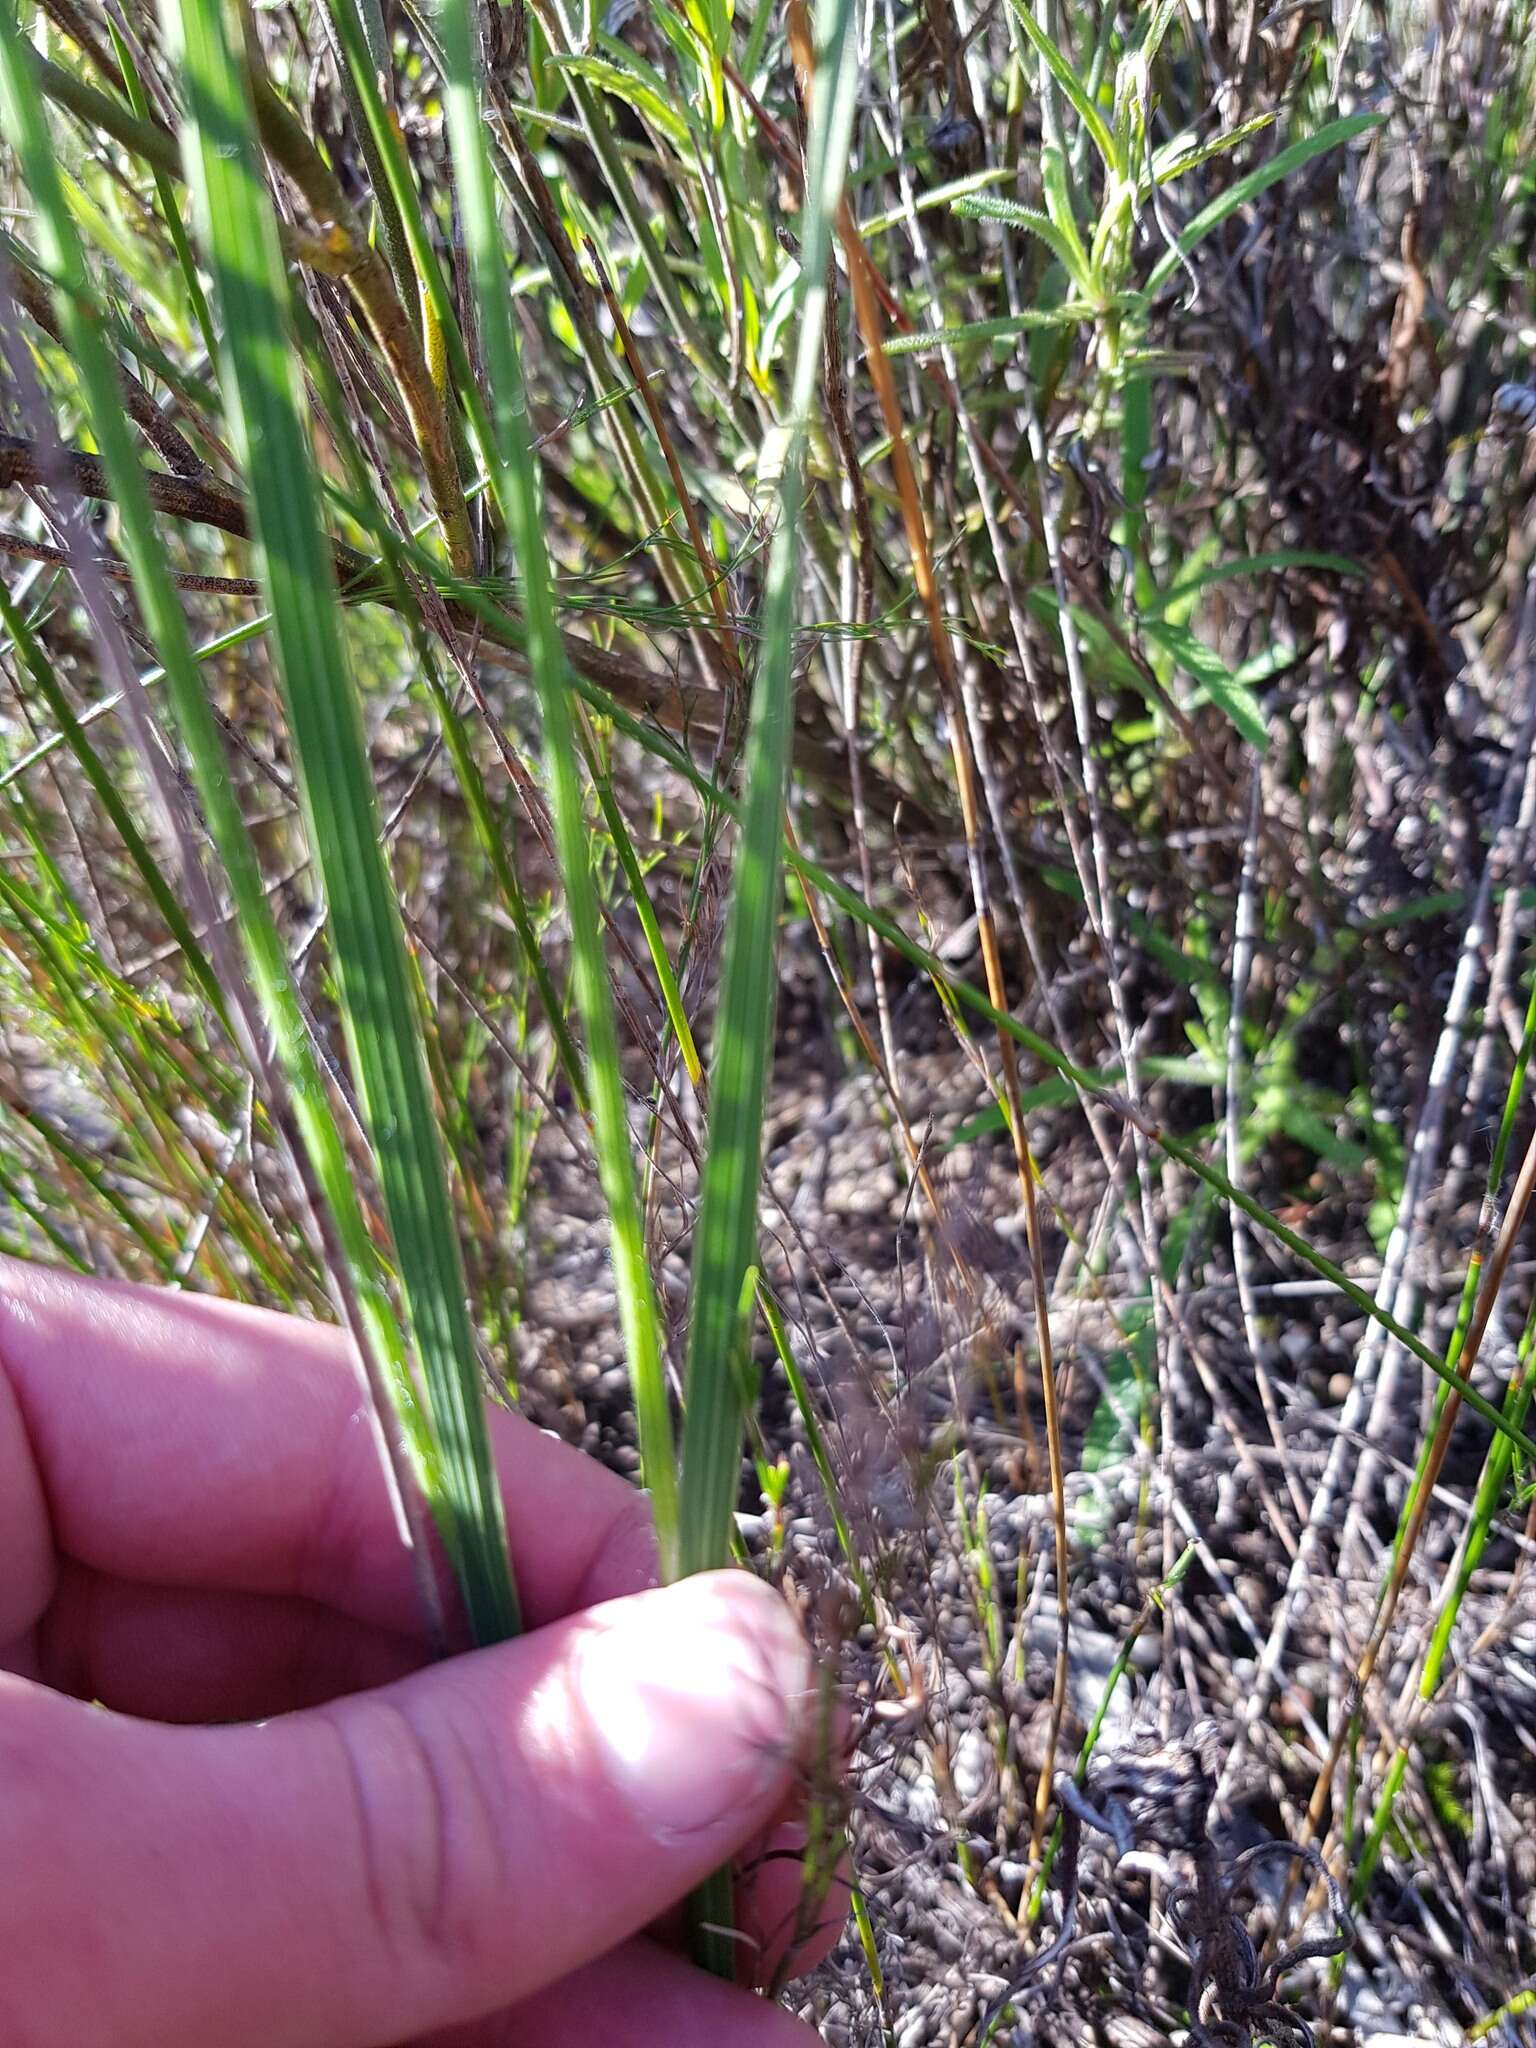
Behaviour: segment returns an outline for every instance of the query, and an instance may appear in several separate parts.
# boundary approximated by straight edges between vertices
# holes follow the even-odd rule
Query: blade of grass
[[[1010,200],[979,194],[957,200],[951,209],[959,217],[992,220],[1025,229],[1038,237],[1050,248],[1077,289],[1093,308],[1097,308],[1101,297],[1087,259],[1086,251],[1045,214]],[[1035,324],[1056,324],[1060,309],[1053,309],[1049,319]],[[925,329],[920,337],[925,346],[937,338]]]
[[[610,767],[595,759],[594,748],[588,747],[588,760],[593,763],[593,784],[642,932],[670,1027],[678,1045],[691,1085],[698,1086],[703,1071],[678,979],[666,947],[640,863],[613,789]]]
[[[1022,333],[1035,332],[1088,321],[1095,317],[1096,309],[1085,301],[1071,300],[1051,309],[1026,311],[1017,315],[979,321],[892,337],[884,343],[884,353],[891,357],[919,354],[944,347],[974,342],[1012,339]]]
[[[209,961],[106,768],[83,731],[43,649],[14,604],[8,591],[0,584],[0,616],[20,658],[68,746],[116,831],[211,1008],[226,1030],[231,1029],[224,993]]]
[[[745,754],[745,785],[710,1069],[708,1134],[694,1242],[680,1505],[680,1564],[685,1573],[727,1564],[741,1459],[743,1390],[737,1367],[755,1265],[764,1103],[773,1044],[785,794],[792,736],[798,548],[806,446],[820,382],[828,273],[849,148],[858,71],[850,0],[819,0],[815,30],[815,68],[802,216],[797,346]],[[695,1957],[703,1966],[729,1981],[735,1970],[730,1875],[726,1871],[706,1882],[691,1902]]]
[[[479,842],[501,890],[502,899],[542,1002],[562,1068],[579,1108],[586,1114],[585,1080],[565,1016],[565,1008],[543,956],[517,868],[512,844],[499,827],[463,721],[442,678],[438,654],[402,563],[398,538],[370,493],[365,459],[354,435],[348,431],[346,402],[327,356],[318,347],[308,350],[309,369],[329,418],[331,444],[347,475],[349,511],[368,534],[377,561],[381,594],[387,594],[415,644],[417,665],[431,699]],[[485,714],[484,694],[474,664],[461,665],[462,680]],[[510,776],[514,768],[499,732],[496,737]],[[333,487],[328,495],[340,503],[341,492]],[[426,528],[414,529],[418,545]]]
[[[187,291],[189,304],[210,363],[216,358],[216,341],[211,317],[186,232],[172,179],[163,168],[152,167],[152,174],[164,222]],[[109,15],[107,25],[122,76],[129,103],[136,118],[147,123],[151,121],[151,113],[133,51]]]
[[[741,1328],[744,1277],[754,1264],[763,1103],[773,1039],[775,972],[784,800],[792,725],[797,551],[806,444],[819,383],[829,257],[850,137],[857,71],[848,0],[821,0],[816,19],[817,62],[802,218],[797,347],[745,755],[745,783],[710,1073],[710,1115],[694,1247],[682,1481],[682,1568],[696,1572],[725,1562],[740,1467],[742,1400],[732,1363]]]
[[[309,839],[325,891],[344,1033],[394,1240],[407,1315],[422,1371],[438,1454],[441,1489],[433,1503],[477,1642],[505,1638],[519,1626],[500,1495],[490,1455],[473,1334],[397,901],[385,862],[358,699],[346,661],[331,551],[323,527],[275,222],[257,154],[249,86],[221,0],[166,0],[165,29],[180,54],[187,98],[184,156],[223,325],[221,376],[231,436],[248,485],[258,579],[273,613],[272,636],[292,737]]]
[[[650,1491],[664,1572],[671,1576],[677,1564],[676,1458],[664,1366],[661,1321],[647,1255],[634,1173],[625,1088],[592,874],[566,658],[555,610],[552,573],[544,533],[540,474],[530,435],[521,359],[513,323],[505,254],[485,138],[474,27],[467,0],[444,0],[438,17],[445,62],[448,128],[492,403],[482,447],[495,499],[507,527],[521,580],[528,659],[543,726],[543,755],[571,934],[573,985],[586,1038],[588,1095],[601,1183],[608,1210],[620,1315],[635,1400],[643,1479]]]
[[[208,827],[234,901],[251,982],[291,1097],[294,1132],[325,1208],[343,1270],[333,1275],[354,1340],[403,1539],[412,1544],[424,1603],[431,1614],[436,1594],[414,1521],[413,1492],[386,1421],[392,1406],[431,1497],[437,1484],[432,1446],[415,1403],[402,1341],[319,1065],[265,893],[265,887],[169,570],[90,281],[44,120],[33,60],[9,0],[0,0],[0,112],[27,183],[40,250],[55,281],[59,328],[74,360],[103,467],[111,481],[135,588],[161,663]]]

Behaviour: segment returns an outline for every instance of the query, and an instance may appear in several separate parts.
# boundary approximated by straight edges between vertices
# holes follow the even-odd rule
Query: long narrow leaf
[[[817,65],[802,217],[797,350],[746,750],[746,780],[711,1064],[709,1129],[694,1247],[681,1502],[683,1570],[696,1571],[726,1562],[739,1471],[742,1416],[736,1353],[743,1328],[745,1283],[755,1261],[763,1105],[772,1047],[782,819],[792,725],[797,547],[806,441],[820,372],[828,261],[849,146],[857,73],[850,0],[822,0],[816,15]]]
[[[1201,211],[1178,236],[1174,244],[1154,268],[1145,288],[1151,297],[1175,274],[1182,259],[1223,221],[1263,191],[1322,154],[1380,125],[1383,117],[1377,114],[1357,114],[1339,118],[1277,153],[1262,166],[1238,180]]]
[[[1192,676],[1241,733],[1261,753],[1267,748],[1267,732],[1262,710],[1252,692],[1224,661],[1187,628],[1164,621],[1144,620],[1143,634]]]
[[[249,490],[258,577],[273,614],[272,637],[293,740],[308,833],[326,895],[345,1034],[398,1259],[402,1292],[425,1383],[443,1485],[434,1505],[478,1641],[514,1633],[518,1621],[499,1490],[492,1465],[465,1286],[398,908],[383,854],[358,698],[345,660],[332,558],[323,526],[274,217],[259,169],[247,85],[221,0],[166,0],[167,31],[182,53],[188,115],[183,150],[223,324],[222,381],[231,435]]]
[[[1039,26],[1025,0],[1009,0],[1014,19],[1055,81],[1063,90],[1077,112],[1107,168],[1120,169],[1113,137],[1101,111],[1064,55]]]
[[[1096,288],[1086,253],[1079,240],[1069,235],[1046,214],[1013,201],[981,193],[954,201],[952,210],[961,217],[993,220],[1025,229],[1046,243],[1084,297],[1092,300]]]
[[[725,1563],[739,1471],[742,1416],[735,1352],[742,1331],[745,1283],[755,1258],[763,1106],[772,1047],[782,820],[792,725],[797,546],[806,441],[820,370],[828,262],[849,144],[857,69],[849,0],[821,0],[816,19],[818,56],[801,233],[797,353],[746,752],[746,787],[728,920],[711,1070],[709,1129],[694,1250],[681,1505],[683,1571],[694,1571]]]
[[[635,1181],[623,1077],[593,880],[564,649],[555,611],[552,574],[544,534],[540,477],[530,435],[520,353],[513,324],[505,255],[482,119],[474,27],[466,0],[444,0],[439,17],[445,63],[448,125],[492,401],[487,459],[492,489],[511,536],[522,588],[529,665],[537,691],[543,728],[543,755],[571,933],[572,979],[587,1042],[587,1084],[600,1177],[608,1210],[620,1315],[634,1394],[644,1480],[650,1491],[664,1571],[674,1571],[677,1557],[675,1448],[665,1379],[661,1327]]]
[[[793,726],[793,678],[799,531],[806,447],[819,379],[833,233],[848,158],[858,73],[851,0],[819,0],[815,25],[815,65],[800,234],[802,263],[796,285],[798,335],[745,756],[746,776],[711,1060],[708,1132],[694,1242],[680,1508],[680,1563],[685,1574],[728,1563],[741,1459],[744,1383],[740,1357],[754,1290],[764,1107],[773,1048],[784,804]],[[729,1873],[717,1872],[690,1901],[694,1949],[701,1965],[729,1980],[735,1969]]]
[[[0,110],[32,201],[38,245],[57,286],[56,311],[87,404],[90,424],[115,499],[138,600],[154,641],[208,827],[234,900],[250,978],[279,1067],[289,1083],[296,1134],[329,1214],[346,1268],[345,1304],[355,1311],[355,1332],[380,1431],[379,1402],[390,1399],[431,1493],[435,1483],[430,1442],[414,1400],[401,1334],[378,1264],[329,1097],[266,896],[265,887],[165,556],[165,550],[122,403],[113,359],[45,124],[31,50],[20,32],[10,0],[0,0]],[[404,1530],[410,1512],[402,1496],[396,1503]]]

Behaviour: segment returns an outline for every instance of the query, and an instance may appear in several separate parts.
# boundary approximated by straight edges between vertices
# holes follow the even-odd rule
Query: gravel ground
[[[1203,1723],[1218,1790],[1207,1819],[1162,1843],[1085,1835],[1072,1945],[1025,1987],[992,2038],[1002,2042],[1305,2042],[1307,2026],[1363,2048],[1464,2038],[1451,2014],[1470,1988],[1491,2007],[1516,1988],[1510,1958],[1536,1875],[1536,1575],[1519,1568],[1531,1545],[1507,1524],[1473,1588],[1457,1639],[1466,1670],[1433,1710],[1381,1861],[1342,1963],[1308,1958],[1283,1976],[1284,2005],[1243,2032],[1220,2032],[1221,2000],[1189,2031],[1190,1954],[1168,1909],[1207,1841],[1222,1872],[1258,1845],[1295,1842],[1344,1692],[1343,1648],[1364,1642],[1423,1398],[1405,1376],[1398,1422],[1373,1441],[1386,1455],[1381,1504],[1351,1577],[1318,1572],[1263,1709],[1236,1750],[1304,1509],[1332,1451],[1364,1320],[1341,1298],[1307,1284],[1279,1297],[1269,1369],[1280,1407],[1273,1437],[1255,1387],[1223,1240],[1185,1294],[1162,1380],[1172,1446],[1161,1460],[1138,1442],[1118,1305],[1069,1277],[1053,1289],[1052,1330],[1063,1394],[1071,1555],[1069,1684],[1062,1758],[1103,1708],[1091,1785],[1143,1750],[1187,1760],[1193,1724]],[[828,1963],[789,1997],[834,2043],[956,2048],[976,2042],[1028,1962],[1061,1925],[1060,1872],[1030,1925],[1031,1817],[1049,1708],[1057,1624],[1041,1414],[1029,1364],[1021,1427],[1014,1380],[1035,1332],[1017,1181],[997,1137],[955,1138],[988,1104],[982,1078],[957,1046],[906,1057],[903,1101],[933,1165],[944,1216],[909,1191],[895,1132],[871,1077],[839,1072],[825,1032],[792,1019],[781,1053],[767,1144],[766,1266],[809,1380],[871,1604],[865,1619],[793,1399],[770,1348],[761,1349],[763,1453],[787,1461],[789,1485],[775,1510],[745,1467],[740,1528],[761,1570],[781,1578],[819,1633],[853,1718],[849,1828],[883,1981],[879,1997],[851,1926]],[[550,1130],[531,1208],[522,1396],[540,1419],[624,1470],[636,1463],[601,1220],[582,1164]],[[1376,1687],[1387,1702],[1403,1689],[1482,1454],[1476,1428],[1457,1441]],[[1046,1255],[1059,1277],[1068,1233],[1090,1230],[1106,1177],[1072,1112],[1055,1111],[1031,1133],[1057,1213]],[[1236,1911],[1260,1943],[1281,1904],[1288,1861],[1267,1851]],[[1151,1587],[1188,1545],[1193,1554],[1164,1612],[1144,1607]],[[682,1249],[662,1262],[667,1301],[681,1315],[687,1273]],[[1391,1752],[1371,1716],[1362,1753],[1375,1783]],[[658,1241],[681,1237],[683,1207],[662,1201]],[[1507,1335],[1483,1354],[1488,1384],[1510,1363]],[[1105,1704],[1106,1680],[1141,1617],[1126,1673]],[[1347,1879],[1362,1849],[1358,1832],[1331,1860]],[[1262,1267],[1263,1284],[1306,1280],[1294,1265]],[[1327,1935],[1326,1899],[1305,1932]],[[1326,1209],[1311,1230],[1327,1246]]]

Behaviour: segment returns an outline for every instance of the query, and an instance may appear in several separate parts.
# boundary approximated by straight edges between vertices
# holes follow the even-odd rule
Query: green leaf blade
[[[1254,171],[1241,178],[1198,213],[1152,271],[1145,289],[1149,299],[1173,277],[1181,262],[1214,229],[1252,199],[1319,156],[1382,125],[1382,115],[1366,113],[1341,117],[1286,147]]]
[[[402,1293],[424,1380],[439,1460],[439,1486],[431,1499],[478,1641],[500,1640],[519,1628],[501,1500],[491,1458],[463,1273],[398,907],[384,857],[360,708],[340,631],[340,611],[287,309],[281,252],[256,150],[245,82],[219,0],[167,0],[168,30],[180,47],[189,106],[184,151],[223,324],[222,379],[230,431],[248,486],[258,576],[271,608],[273,642],[293,741],[308,834],[326,896],[345,1035],[396,1251]]]

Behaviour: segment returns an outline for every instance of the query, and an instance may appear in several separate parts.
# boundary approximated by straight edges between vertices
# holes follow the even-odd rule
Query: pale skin
[[[492,1414],[493,1443],[528,1633],[512,1644],[430,1663],[414,1575],[398,1539],[343,1338],[318,1326],[203,1298],[112,1285],[0,1259],[0,2040],[15,2048],[587,2048],[813,2048],[814,2036],[778,2008],[692,1968],[666,1909],[716,1866],[761,1844],[792,1814],[812,1725],[813,1666],[784,1601],[743,1572],[656,1590],[648,1513],[632,1487],[512,1415]],[[793,1859],[776,1858],[745,1889],[741,1917],[770,1947],[796,1896]]]

